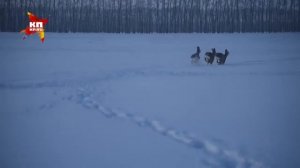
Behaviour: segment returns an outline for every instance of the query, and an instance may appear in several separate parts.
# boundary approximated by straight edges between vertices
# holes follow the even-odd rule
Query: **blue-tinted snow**
[[[25,40],[16,33],[0,33],[0,167],[108,167],[112,168],[127,167],[133,168],[220,167],[299,167],[300,145],[299,125],[300,117],[299,93],[300,79],[300,33],[254,34],[85,34],[78,33],[68,34],[46,33],[45,43],[41,44],[37,36],[30,37]],[[204,53],[214,47],[221,53],[227,48],[230,53],[225,66],[207,65],[203,62]],[[195,52],[197,44],[201,49],[201,60],[199,65],[190,65],[190,55]]]

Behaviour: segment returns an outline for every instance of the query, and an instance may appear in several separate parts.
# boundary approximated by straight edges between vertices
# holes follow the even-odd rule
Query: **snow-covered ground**
[[[105,168],[156,168],[249,167],[300,168],[300,54],[300,33],[254,34],[83,34],[68,34],[46,33],[45,44],[41,43],[36,35],[25,40],[17,33],[0,33],[0,168],[59,168],[63,167],[82,168],[100,167]],[[204,53],[214,47],[220,52],[224,52],[225,47],[229,49],[230,54],[225,65],[206,65],[203,61]],[[201,49],[201,61],[199,65],[190,65],[190,55],[195,52],[198,44]]]

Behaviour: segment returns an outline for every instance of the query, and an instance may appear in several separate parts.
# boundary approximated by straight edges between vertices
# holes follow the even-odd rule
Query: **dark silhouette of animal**
[[[221,65],[225,64],[226,59],[229,54],[229,52],[226,48],[225,50],[225,51],[224,55],[223,53],[216,53],[217,64]]]
[[[215,47],[214,49],[213,47],[212,52],[206,52],[205,55],[206,55],[205,60],[207,63],[208,64],[212,64],[213,63],[216,52]]]
[[[192,59],[191,63],[193,64],[197,64],[199,62],[200,58],[200,53],[201,51],[199,46],[198,45],[196,53],[192,54],[191,59]]]

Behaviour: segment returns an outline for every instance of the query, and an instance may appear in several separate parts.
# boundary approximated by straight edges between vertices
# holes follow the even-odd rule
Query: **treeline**
[[[117,33],[121,32],[132,33],[138,32],[142,33],[159,32],[157,33],[186,32],[291,32],[300,31],[300,0],[0,0],[0,31],[19,31],[28,25],[27,11],[30,11],[40,17],[48,18],[49,22],[46,28],[47,31],[56,32],[112,32]]]

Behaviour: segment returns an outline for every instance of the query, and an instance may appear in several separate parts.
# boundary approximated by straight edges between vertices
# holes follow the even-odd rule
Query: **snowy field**
[[[7,168],[189,168],[237,168],[255,167],[294,168],[300,167],[300,54],[300,33],[254,34],[92,34],[68,34],[46,33],[45,44],[40,43],[38,36],[29,37],[24,41],[19,33],[0,33],[0,168]],[[220,52],[224,52],[227,47],[230,53],[224,66],[206,65],[203,60],[204,53],[214,47]],[[200,65],[191,65],[189,56],[196,51],[197,44],[202,49]]]

